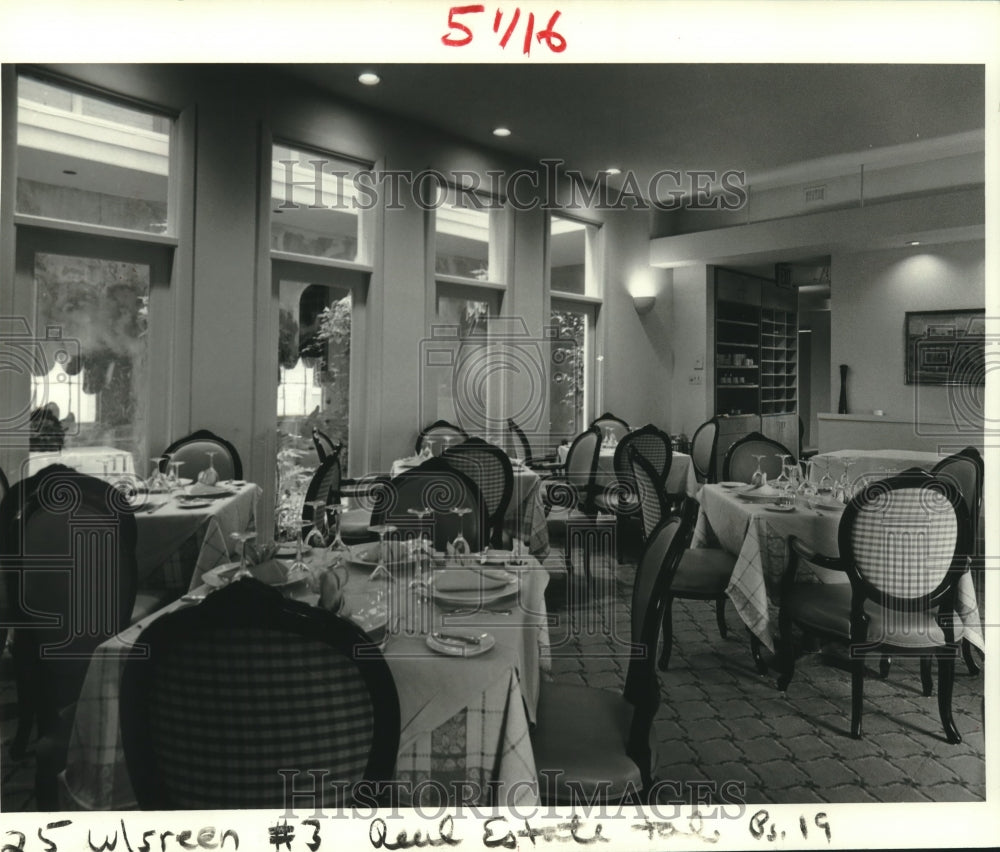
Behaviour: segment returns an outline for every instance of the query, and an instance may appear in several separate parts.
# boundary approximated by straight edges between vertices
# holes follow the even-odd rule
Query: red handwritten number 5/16
[[[551,16],[545,29],[534,34],[535,13],[529,13],[523,46],[523,53],[528,56],[533,36],[540,43],[544,42],[553,53],[562,53],[567,47],[566,38],[554,29],[561,13],[556,10]],[[448,25],[450,32],[441,37],[442,43],[448,46],[465,46],[473,40],[473,33],[467,25],[457,20],[456,16],[485,12],[485,7],[481,4],[451,7],[448,17]],[[520,9],[516,7],[511,21],[499,42],[500,48],[505,49],[518,23],[520,16]],[[493,25],[493,33],[499,33],[504,12],[497,8]],[[456,32],[464,34],[459,37]]]

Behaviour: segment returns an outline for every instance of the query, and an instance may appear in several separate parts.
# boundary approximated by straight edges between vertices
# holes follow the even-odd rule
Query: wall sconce
[[[636,312],[640,315],[644,315],[651,311],[655,304],[656,300],[656,296],[634,296],[633,301]]]

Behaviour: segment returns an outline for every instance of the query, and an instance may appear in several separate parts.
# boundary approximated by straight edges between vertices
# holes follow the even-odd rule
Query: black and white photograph
[[[610,849],[945,847],[996,845],[996,613],[996,414],[989,366],[998,360],[995,232],[1000,3],[582,3],[237,3],[194,0],[85,4],[39,0],[0,10],[0,820],[5,851],[355,848],[600,846]]]

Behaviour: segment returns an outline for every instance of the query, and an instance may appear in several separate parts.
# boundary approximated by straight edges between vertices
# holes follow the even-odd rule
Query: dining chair
[[[450,442],[455,443],[468,439],[468,433],[460,427],[440,419],[420,430],[415,445],[415,453],[420,454],[426,444],[430,445],[432,450],[436,450],[435,454],[439,455],[442,448]]]
[[[249,577],[215,592],[201,604],[164,614],[143,630],[122,674],[120,706],[121,738],[130,779],[140,809],[156,810],[287,808],[290,787],[300,785],[294,771],[308,770],[311,779],[328,778],[323,790],[331,804],[356,781],[377,784],[393,777],[400,736],[400,706],[391,671],[369,636],[357,625],[324,609],[284,598],[277,590]]]
[[[312,439],[320,464],[330,456],[335,455],[339,456],[342,449],[342,444],[334,442],[328,435],[317,428],[313,426],[312,431]]]
[[[635,490],[634,514],[638,519],[641,538],[644,545],[649,536],[669,514],[669,503],[658,471],[654,468],[653,464],[633,445],[628,447],[628,463],[631,473],[630,478]]]
[[[589,428],[597,427],[600,431],[603,438],[606,431],[609,430],[616,440],[621,440],[629,433],[630,428],[627,422],[610,412],[606,412],[601,415],[591,422]]]
[[[642,800],[652,787],[654,759],[650,745],[651,724],[660,703],[660,686],[654,661],[663,605],[663,595],[682,552],[686,532],[683,519],[675,517],[665,521],[651,534],[637,566],[631,601],[631,644],[624,691],[620,693],[576,684],[542,681],[534,726],[531,736],[543,804],[569,804]]]
[[[625,542],[637,539],[644,542],[648,531],[654,528],[659,519],[644,531],[636,527],[637,515],[634,466],[630,455],[633,450],[648,461],[655,474],[654,481],[657,491],[667,499],[666,512],[674,501],[666,494],[666,484],[673,458],[671,437],[651,423],[628,433],[615,447],[613,465],[618,486],[608,497],[614,504],[606,508],[617,515],[618,528],[619,561],[623,559]]]
[[[220,480],[234,479],[243,480],[243,467],[239,454],[232,443],[208,430],[199,430],[174,442],[164,450],[162,455],[165,461],[161,462],[161,470],[166,473],[166,460],[184,463],[179,473],[183,477],[195,480],[201,472],[210,466],[210,453],[214,453],[211,462],[218,474]]]
[[[303,536],[307,536],[314,525],[314,503],[321,500],[327,506],[340,503],[341,466],[338,452],[327,456],[314,473],[307,487],[302,507]]]
[[[659,661],[659,669],[665,671],[668,667],[672,649],[672,606],[675,599],[714,601],[717,628],[722,639],[727,639],[728,633],[725,617],[726,591],[738,558],[721,548],[690,548],[690,544],[699,510],[699,504],[694,498],[686,497],[682,505],[681,513],[687,537],[684,543],[685,547],[665,595],[662,623],[663,631],[663,645]],[[759,672],[761,668],[759,647],[751,648]],[[640,468],[644,462],[641,458],[636,460]]]
[[[930,661],[938,659],[938,707],[947,742],[958,743],[962,738],[953,721],[951,707],[955,663],[964,627],[954,614],[958,585],[966,570],[970,535],[966,505],[954,484],[914,468],[896,476],[870,482],[847,504],[838,529],[839,557],[815,553],[794,536],[789,541],[791,557],[781,581],[779,690],[786,691],[794,674],[795,648],[792,636],[793,624],[808,634],[849,645],[852,681],[851,736],[861,738],[866,653],[887,652],[920,659],[924,695],[931,695]],[[846,573],[848,584],[795,583],[796,570],[800,561]]]
[[[509,457],[501,448],[486,442],[483,438],[473,437],[444,450],[441,457],[455,469],[466,475],[479,487],[486,508],[490,545],[497,548],[503,547],[503,528],[505,516],[513,493],[514,475]]]
[[[981,598],[983,589],[984,551],[980,521],[981,517],[984,474],[984,463],[981,455],[976,448],[969,446],[937,463],[931,470],[932,474],[949,480],[957,487],[963,498],[969,515],[971,546],[969,555],[971,562],[970,568],[977,595]],[[980,667],[976,660],[970,643],[965,638],[962,643],[962,653],[969,673],[974,675],[979,673]]]
[[[36,724],[39,738],[53,740],[64,761],[72,707],[78,698],[93,650],[129,625],[137,597],[136,520],[124,494],[114,486],[61,465],[53,465],[22,481],[7,495],[20,501],[16,508],[8,501],[3,513],[7,525],[0,533],[0,550],[14,636],[12,650],[18,705],[18,728],[10,747],[13,755],[23,754]],[[36,765],[36,794],[44,810],[57,806],[55,774],[63,768],[58,761]]]
[[[755,431],[744,436],[732,444],[726,452],[723,462],[722,481],[731,481],[750,482],[758,466],[758,462],[754,455],[761,455],[760,469],[772,481],[778,478],[783,471],[782,462],[778,455],[789,455],[794,464],[795,456],[782,444]]]
[[[426,523],[431,527],[434,548],[444,553],[461,530],[471,552],[478,552],[487,545],[489,528],[486,506],[479,488],[473,480],[442,457],[434,457],[392,479],[386,488],[375,495],[375,504],[372,509],[372,528],[386,524],[396,525],[399,536],[405,539],[407,530],[416,530]],[[431,515],[429,521],[421,521],[413,512],[429,508]],[[465,510],[465,515],[455,514],[454,509]]]
[[[549,475],[562,471],[564,466],[558,459],[556,455],[542,457],[534,455],[529,441],[523,430],[511,417],[507,421],[508,430],[514,446],[515,456],[520,458],[524,464],[541,475]]]
[[[702,482],[714,483],[717,479],[716,462],[718,435],[719,431],[717,418],[713,418],[698,426],[691,440],[691,455],[697,478]]]

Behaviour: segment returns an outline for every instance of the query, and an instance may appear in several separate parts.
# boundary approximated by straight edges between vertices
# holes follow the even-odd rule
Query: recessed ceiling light
[[[498,126],[492,131],[494,136],[501,137],[507,137],[511,135],[511,132],[509,128],[501,126]]]
[[[64,169],[61,173],[68,175],[77,175],[77,171],[69,169]]]
[[[621,169],[616,167],[612,167],[604,170],[606,175],[613,176],[621,174]]]
[[[366,71],[358,75],[358,82],[367,86],[373,86],[379,84],[381,80],[380,76],[374,72]]]
[[[911,240],[906,242],[907,247],[908,246],[915,246],[920,245],[920,241],[918,240]]]

